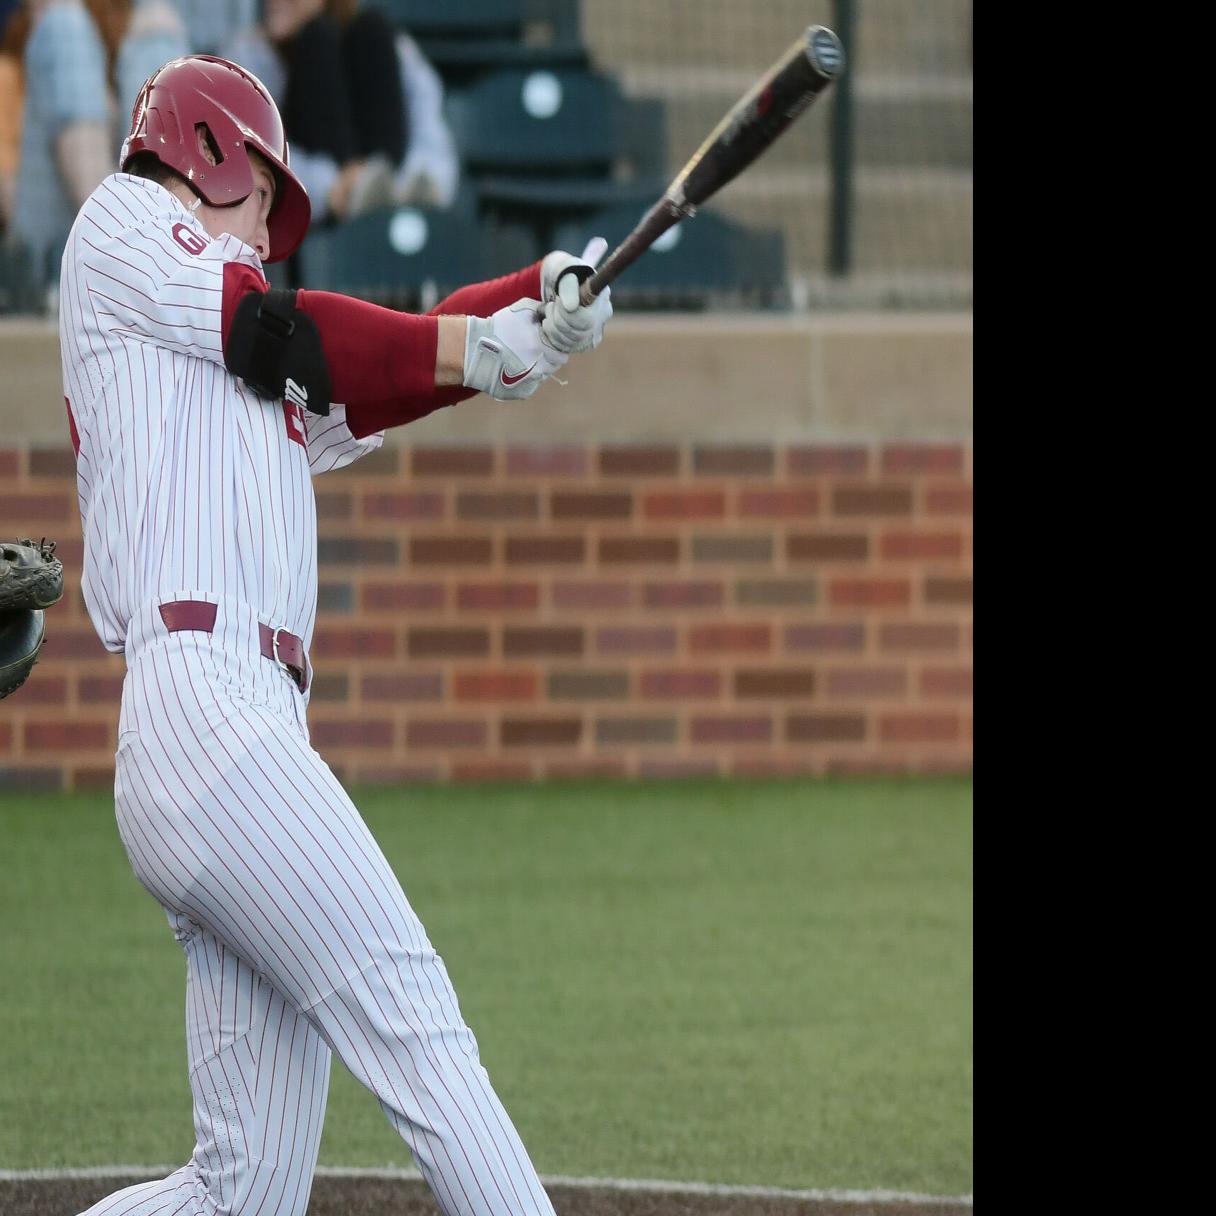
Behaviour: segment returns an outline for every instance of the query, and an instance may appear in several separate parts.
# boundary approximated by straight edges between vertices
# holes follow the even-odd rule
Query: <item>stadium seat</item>
[[[377,0],[379,7],[401,27],[416,38],[432,36],[461,36],[479,38],[497,38],[520,37],[528,11],[528,0],[447,0]]]
[[[370,213],[335,227],[314,230],[297,254],[299,286],[336,291],[402,308],[425,309],[456,288],[519,269],[539,257],[532,235],[526,231],[502,226],[488,227],[464,212],[408,206]]]
[[[714,212],[702,210],[668,231],[612,285],[614,299],[634,306],[664,308],[693,308],[744,303],[769,307],[783,307],[787,301],[784,264],[784,241],[779,231],[748,229]],[[560,226],[555,233],[555,247],[578,252],[593,235],[604,235],[611,251],[632,229],[646,209],[617,206]]]

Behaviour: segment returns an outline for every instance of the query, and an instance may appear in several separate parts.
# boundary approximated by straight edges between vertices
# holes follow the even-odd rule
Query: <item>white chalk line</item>
[[[578,1188],[756,1198],[772,1198],[866,1205],[909,1203],[932,1204],[970,1210],[973,1206],[972,1195],[946,1196],[888,1190],[818,1189],[793,1189],[751,1186],[736,1186],[698,1182],[561,1176],[545,1175],[541,1181],[546,1185]],[[142,1178],[151,1179],[168,1175],[181,1167],[172,1165],[150,1166],[116,1166],[18,1170],[0,1169],[0,1181],[49,1181],[73,1179]],[[369,1168],[320,1166],[315,1172],[318,1177],[353,1178],[421,1181],[421,1174],[415,1169],[396,1167]]]

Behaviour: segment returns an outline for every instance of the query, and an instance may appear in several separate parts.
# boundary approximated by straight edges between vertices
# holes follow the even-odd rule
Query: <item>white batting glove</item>
[[[606,287],[589,305],[582,305],[579,296],[580,285],[590,274],[607,248],[607,240],[596,236],[588,244],[580,259],[562,251],[551,252],[542,260],[541,273],[542,298],[546,306],[542,327],[547,341],[553,347],[568,354],[594,349],[601,343],[605,325],[613,314],[610,296],[610,288]]]
[[[486,393],[497,400],[515,400],[529,398],[545,379],[567,362],[568,355],[545,342],[539,317],[541,301],[525,297],[498,311],[488,318],[468,317],[464,363],[464,386]]]

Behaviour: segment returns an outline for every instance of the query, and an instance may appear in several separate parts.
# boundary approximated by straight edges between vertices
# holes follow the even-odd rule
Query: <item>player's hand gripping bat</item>
[[[844,52],[838,37],[824,26],[811,25],[726,114],[639,223],[602,264],[579,285],[576,271],[567,271],[555,285],[565,307],[572,309],[579,303],[587,304],[643,253],[664,232],[684,218],[756,160],[844,70]]]

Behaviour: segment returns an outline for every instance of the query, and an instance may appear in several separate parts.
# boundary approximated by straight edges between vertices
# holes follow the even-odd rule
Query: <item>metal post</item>
[[[830,130],[830,194],[828,246],[828,269],[834,277],[844,277],[850,273],[852,262],[854,128],[853,113],[853,80],[857,66],[857,51],[855,33],[858,0],[834,0],[835,31],[841,40],[845,54],[845,70],[834,86]]]

